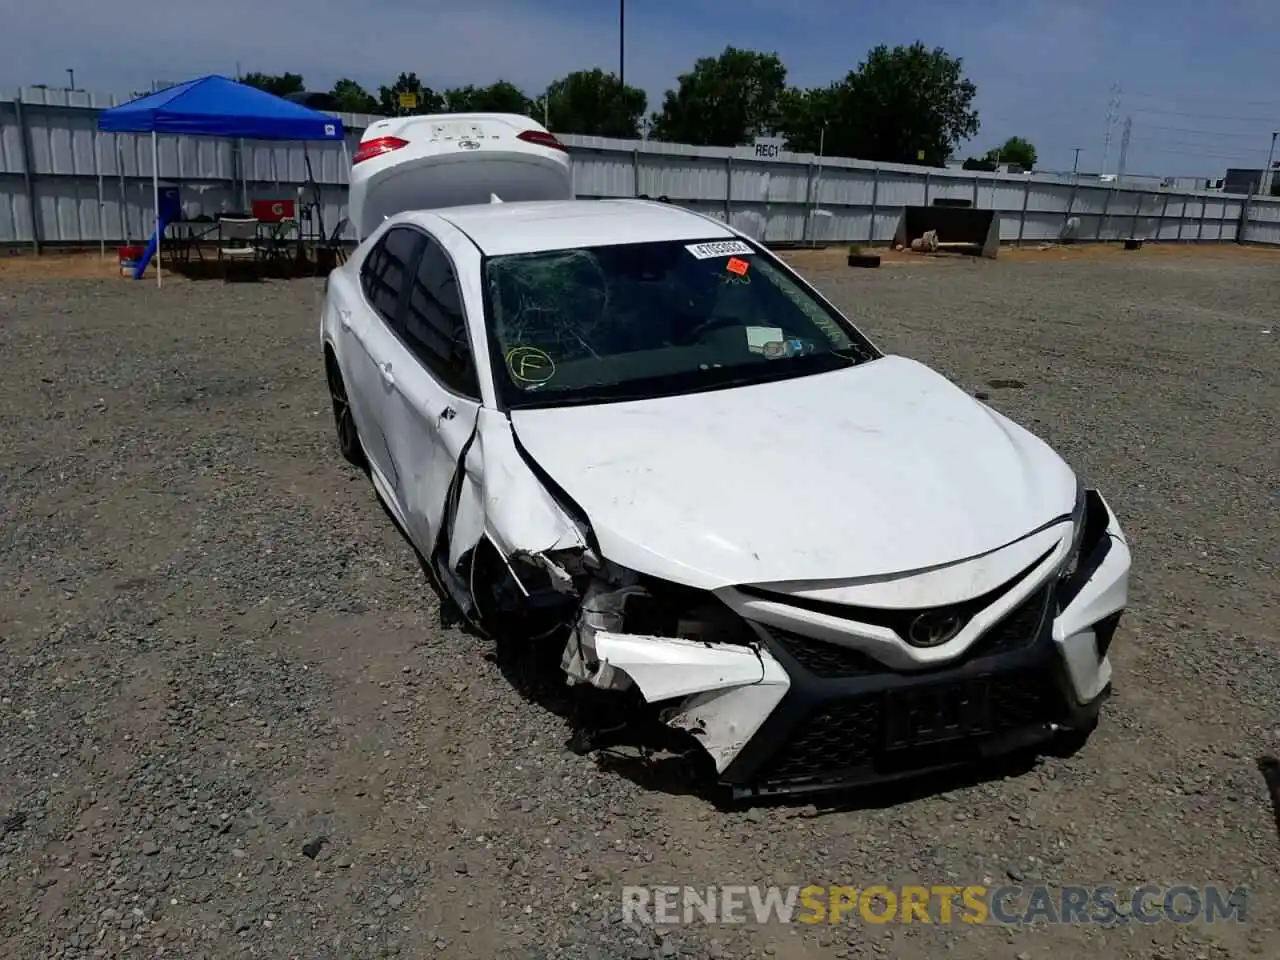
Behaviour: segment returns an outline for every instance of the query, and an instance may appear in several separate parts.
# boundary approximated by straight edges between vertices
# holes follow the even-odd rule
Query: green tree
[[[841,89],[837,84],[828,87],[804,89],[790,88],[784,94],[781,100],[779,132],[785,139],[789,150],[810,153],[831,153],[830,131],[823,129],[836,115]]]
[[[279,96],[303,92],[305,88],[303,76],[297,74],[289,73],[278,75],[273,75],[257,72],[252,72],[241,78],[240,82]]]
[[[647,97],[643,90],[620,83],[618,76],[596,68],[588,71],[576,71],[551,83],[543,95],[550,129],[560,133],[623,138],[636,137],[639,122],[647,108]]]
[[[985,159],[996,164],[1015,164],[1026,170],[1034,169],[1037,159],[1037,152],[1033,144],[1021,137],[1013,136],[1008,139],[1000,147],[990,151],[985,155]]]
[[[698,145],[735,146],[749,142],[756,136],[773,133],[780,127],[782,102],[786,86],[786,69],[776,53],[763,53],[728,46],[719,56],[699,58],[691,71],[679,76],[677,89],[666,92],[661,110],[652,117],[652,134],[656,139]]]
[[[979,132],[979,117],[973,106],[977,87],[962,75],[962,59],[951,57],[941,48],[928,49],[918,41],[908,47],[900,46],[890,49],[883,45],[874,48],[858,69],[855,84],[861,116],[855,119],[866,159],[902,162],[920,162],[920,151],[926,164],[942,166],[958,144]]]
[[[366,114],[375,114],[379,112],[379,102],[356,81],[346,78],[341,78],[335,83],[329,94],[338,102],[340,111],[349,113]]]
[[[487,112],[532,115],[534,111],[534,103],[521,90],[509,82],[502,80],[485,87],[477,87],[473,85],[445,90],[443,97],[446,110],[453,113],[468,112]]]
[[[997,161],[993,159],[990,153],[982,157],[970,157],[965,160],[962,165],[963,170],[993,172],[997,170]]]
[[[962,60],[949,56],[942,48],[929,49],[919,42],[890,49],[885,44],[872,49],[858,68],[823,90],[805,92],[807,110],[783,123],[788,141],[796,149],[812,150],[824,122],[826,153],[886,162],[944,165],[960,142],[978,133],[979,119],[973,105],[977,87],[962,75]]]
[[[381,86],[379,90],[377,113],[386,116],[420,115],[444,112],[444,104],[441,96],[421,83],[414,72],[402,73],[391,87]],[[417,101],[417,106],[410,108],[400,106],[399,97],[405,93],[415,94]]]

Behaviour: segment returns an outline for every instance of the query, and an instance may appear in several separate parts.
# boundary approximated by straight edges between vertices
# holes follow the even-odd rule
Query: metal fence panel
[[[565,136],[572,160],[574,190],[581,197],[665,196],[768,241],[885,242],[891,240],[904,207],[952,198],[997,211],[1001,240],[1039,242],[1060,238],[1069,219],[1076,219],[1075,236],[1083,240],[1113,240],[1133,235],[1163,240],[1234,240],[1246,204],[1242,198],[1182,190],[1074,183],[1065,178],[948,170],[787,153],[766,160],[750,148],[700,148],[678,144]],[[149,235],[152,216],[152,145],[148,135],[99,133],[95,113],[118,102],[113,97],[78,91],[27,88],[0,98],[0,244],[115,242]],[[373,117],[344,114],[348,153],[338,144],[280,144],[169,136],[158,138],[159,174],[164,181],[177,184],[187,210],[210,215],[242,206],[244,197],[293,195],[307,180],[308,168],[320,188],[324,219],[330,230],[346,213],[347,158]],[[1280,245],[1280,200],[1252,200],[1243,239]]]

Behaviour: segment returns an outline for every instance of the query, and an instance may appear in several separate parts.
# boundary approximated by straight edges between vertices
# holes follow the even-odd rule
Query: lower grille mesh
[[[887,710],[894,709],[893,693],[880,693],[830,703],[801,723],[759,776],[765,782],[836,779],[858,768],[874,766],[883,753]],[[1024,671],[985,678],[986,694],[989,704],[989,721],[984,728],[969,731],[968,742],[976,737],[1009,731],[1057,719],[1062,702],[1048,674]],[[912,749],[895,752],[894,767],[910,769],[913,764]],[[937,750],[921,748],[916,766],[928,766]],[[949,684],[937,684],[929,690],[945,696]]]

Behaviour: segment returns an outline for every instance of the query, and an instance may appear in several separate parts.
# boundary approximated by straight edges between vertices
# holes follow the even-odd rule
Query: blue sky
[[[1115,127],[1109,167],[1114,170],[1125,116],[1134,118],[1127,167],[1130,172],[1214,176],[1230,165],[1263,165],[1272,130],[1280,129],[1280,87],[1275,57],[1280,48],[1280,0],[905,0],[901,2],[839,0],[630,0],[627,6],[627,80],[649,91],[651,109],[698,56],[717,53],[727,44],[779,53],[798,85],[823,84],[853,69],[871,46],[924,41],[963,58],[967,74],[978,86],[982,131],[960,154],[982,151],[1010,135],[1024,135],[1039,147],[1042,168],[1069,169],[1078,145],[1081,170],[1096,170],[1101,162],[1111,85],[1120,83],[1120,122]],[[0,0],[0,82],[10,87],[30,83],[66,84],[65,68],[73,67],[78,87],[126,94],[157,79],[180,80],[204,73],[258,70],[302,72],[310,87],[324,89],[343,74],[373,87],[411,69],[432,86],[485,83],[501,76],[536,94],[556,75],[591,66],[617,69],[619,4],[613,0],[190,0]]]

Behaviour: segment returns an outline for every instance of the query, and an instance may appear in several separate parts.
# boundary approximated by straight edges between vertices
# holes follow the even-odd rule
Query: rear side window
[[[447,256],[435,240],[428,238],[410,292],[400,331],[407,345],[424,365],[448,388],[467,397],[478,398],[479,388],[456,274]]]
[[[361,282],[364,294],[372,307],[379,312],[388,323],[395,324],[397,319],[397,307],[410,279],[408,274],[420,245],[425,238],[420,232],[406,228],[393,228],[387,232],[366,258],[361,269]]]

